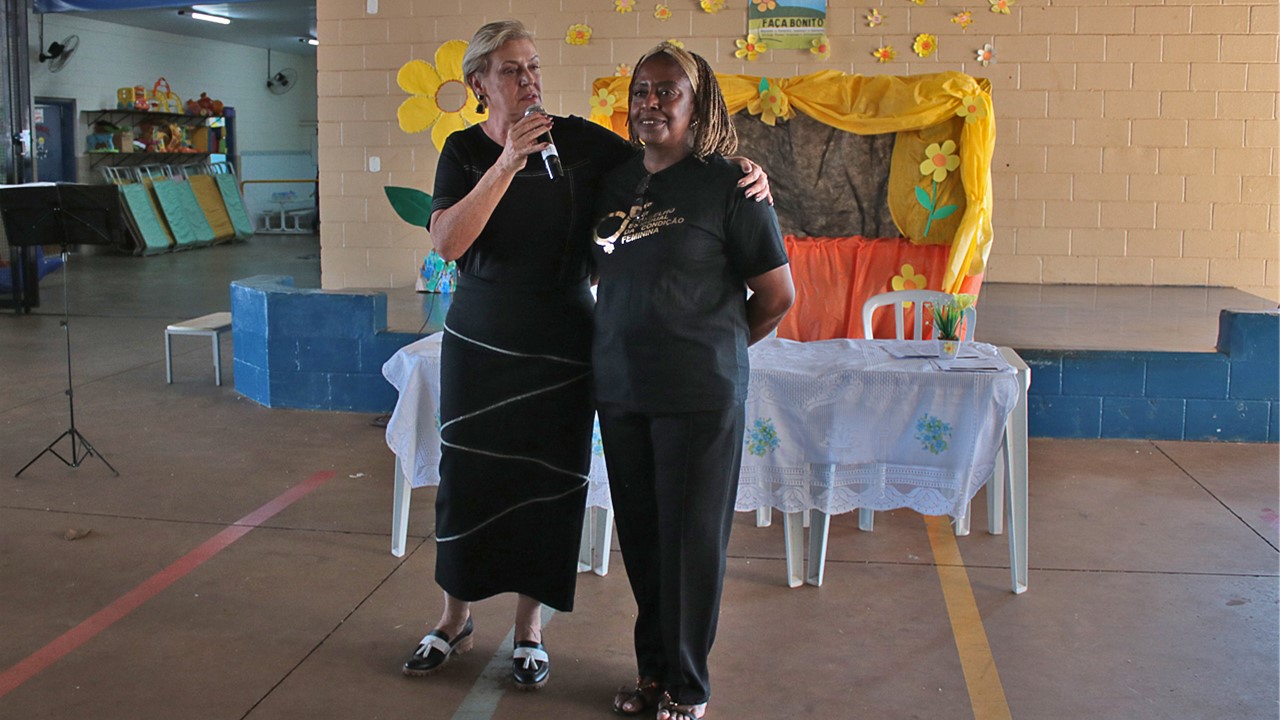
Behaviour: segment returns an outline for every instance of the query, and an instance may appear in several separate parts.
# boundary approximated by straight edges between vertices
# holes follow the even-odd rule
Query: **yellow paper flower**
[[[617,102],[617,96],[607,90],[609,89],[601,88],[591,99],[591,115],[600,115],[605,117],[609,117],[613,115],[615,106]]]
[[[868,27],[877,27],[882,23],[884,19],[878,9],[873,9],[868,13],[866,15],[866,22]]]
[[[630,13],[634,8],[635,0],[614,0],[615,12],[622,13]]]
[[[704,12],[714,14],[724,9],[726,5],[726,0],[700,0],[700,5]]]
[[[891,286],[895,291],[919,289],[927,289],[927,277],[917,272],[912,264],[905,264],[901,266],[901,274],[893,277],[891,281]]]
[[[953,303],[957,311],[963,312],[974,305],[976,301],[976,295],[964,293],[953,294]]]
[[[589,43],[592,33],[592,29],[588,26],[584,24],[572,24],[567,30],[565,40],[566,43],[572,45],[585,45]]]
[[[922,6],[924,5],[926,0],[912,0],[910,1],[917,5]]]
[[[674,38],[669,38],[666,42],[679,48],[684,49],[686,45],[681,41]]]
[[[449,134],[485,120],[488,114],[476,112],[477,99],[470,88],[466,86],[460,67],[468,42],[453,39],[440,46],[434,56],[435,66],[420,60],[412,60],[401,67],[397,74],[397,82],[401,89],[412,95],[397,108],[398,125],[405,133],[417,133],[432,127],[432,140],[437,150],[441,150]],[[461,107],[442,108],[439,103],[440,90],[451,83],[458,83],[465,94]]]
[[[924,58],[931,56],[937,50],[937,40],[934,35],[927,33],[920,33],[916,38],[913,44],[913,50],[919,57]]]
[[[776,0],[752,0],[759,12],[765,12],[773,10],[777,8],[777,4]]]
[[[990,6],[990,12],[995,13],[1009,15],[1010,13],[1010,6],[1014,4],[1016,0],[989,0]]]
[[[654,13],[654,17],[661,21],[666,21],[672,17],[672,13],[668,6],[664,4],[657,4]]]
[[[818,56],[824,60],[829,59],[831,50],[829,38],[824,34],[819,38],[811,41],[811,45],[810,52]]]
[[[986,109],[975,96],[966,96],[962,98],[960,107],[957,110],[957,115],[963,118],[967,124],[973,122],[988,116]]]
[[[920,166],[921,173],[926,176],[931,175],[934,182],[941,183],[946,179],[948,173],[957,169],[960,164],[960,159],[956,152],[956,143],[952,140],[948,139],[941,144],[933,143],[927,146],[925,153],[926,157]]]
[[[621,63],[616,67],[615,72],[615,76],[620,77],[629,77],[631,74],[631,67],[625,63]]]
[[[896,50],[891,46],[882,46],[871,53],[880,63],[887,63],[896,59]]]
[[[952,16],[951,22],[960,26],[962,30],[967,30],[967,27],[973,22],[972,11],[964,10]]]
[[[749,61],[755,61],[758,55],[767,51],[767,45],[763,42],[752,32],[744,39],[736,39],[735,43],[738,49],[734,53],[736,57],[740,59],[745,57]]]
[[[995,49],[989,42],[977,50],[976,58],[984,67],[995,62]]]
[[[777,118],[788,119],[795,114],[791,109],[788,98],[767,78],[763,78],[760,82],[757,97],[750,100],[748,104],[749,113],[760,115],[761,121],[771,126],[775,126]]]

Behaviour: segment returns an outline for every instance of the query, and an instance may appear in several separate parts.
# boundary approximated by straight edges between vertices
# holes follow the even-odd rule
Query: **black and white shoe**
[[[526,691],[539,689],[545,685],[549,677],[550,667],[549,657],[542,643],[530,641],[516,641],[513,655],[513,680],[517,689]]]
[[[451,641],[447,634],[437,629],[431,631],[422,640],[410,658],[403,665],[403,675],[417,677],[433,675],[440,670],[450,657],[456,654],[460,655],[470,650],[473,645],[473,624],[470,616],[457,638]]]

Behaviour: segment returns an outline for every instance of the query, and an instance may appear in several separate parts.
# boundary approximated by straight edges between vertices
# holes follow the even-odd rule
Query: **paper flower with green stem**
[[[990,4],[990,11],[993,13],[1009,15],[1011,11],[1010,7],[1015,4],[1015,0],[988,0]]]
[[[887,63],[896,59],[896,50],[891,46],[883,46],[878,48],[871,53],[877,60],[880,63]]]
[[[579,23],[569,26],[566,32],[565,43],[572,45],[587,45],[592,35],[592,30],[589,26]]]
[[[964,96],[961,101],[961,105],[957,110],[957,116],[964,118],[965,123],[971,123],[987,117],[987,113],[986,109],[975,96]]]
[[[749,61],[754,61],[761,54],[767,51],[767,44],[759,39],[754,33],[749,33],[745,39],[736,39],[735,43],[738,49],[734,53],[736,57],[740,59],[745,57]]]
[[[927,33],[922,33],[917,35],[913,44],[913,50],[920,58],[926,58],[932,55],[937,49],[937,39],[935,35]]]
[[[965,311],[974,305],[977,296],[969,294],[955,294],[933,304],[933,322],[936,339],[959,340]]]
[[[944,181],[949,173],[957,169],[961,161],[956,151],[956,143],[949,139],[940,144],[934,143],[927,146],[924,159],[920,166],[921,175],[932,176],[932,193],[926,193],[923,188],[916,186],[915,193],[918,201],[929,213],[923,236],[927,237],[933,221],[950,216],[958,207],[954,204],[936,207],[938,184]]]
[[[828,36],[824,34],[820,37],[811,41],[810,52],[815,55],[824,60],[829,59],[831,51],[830,42]]]
[[[617,96],[612,93],[606,88],[600,88],[591,99],[591,115],[596,116],[602,116],[607,118],[612,116],[617,102]]]
[[[400,104],[397,113],[398,124],[402,131],[413,134],[431,128],[432,143],[441,151],[446,138],[452,133],[483,121],[488,115],[475,110],[478,102],[471,88],[467,87],[462,72],[462,58],[469,43],[459,40],[452,40],[441,45],[434,54],[435,66],[416,58],[402,66],[397,73],[397,85],[412,96]],[[441,91],[447,87],[451,94],[462,95],[461,107],[443,107],[440,102]]]
[[[771,126],[775,126],[778,119],[788,119],[794,116],[787,97],[772,83],[766,78],[762,78],[758,86],[758,96],[748,101],[748,111],[752,114],[759,114],[761,121]]]

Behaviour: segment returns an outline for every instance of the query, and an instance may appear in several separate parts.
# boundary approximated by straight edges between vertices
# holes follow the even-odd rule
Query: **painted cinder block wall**
[[[705,14],[694,0],[666,0],[673,17],[663,23],[653,17],[654,0],[639,0],[633,13],[615,13],[611,0],[379,0],[377,14],[368,14],[369,0],[317,0],[323,287],[394,287],[410,285],[430,239],[396,219],[381,194],[386,184],[432,188],[437,153],[426,134],[407,136],[398,129],[394,112],[405,96],[395,83],[396,69],[413,57],[430,61],[441,42],[468,38],[484,21],[517,16],[535,32],[545,64],[544,95],[552,113],[587,115],[590,81],[634,60],[657,40],[677,37],[723,72],[785,77],[829,68],[852,73],[902,75],[957,70],[992,80],[998,135],[994,166],[996,239],[986,280],[1023,283],[1229,286],[1280,300],[1280,152],[1277,148],[1278,8],[1275,0],[1068,0],[1016,2],[1009,16],[992,14],[984,1],[928,0],[920,7],[904,0],[829,0],[828,31],[834,51],[826,62],[804,51],[774,51],[751,63],[733,58],[734,40],[745,34],[745,0],[730,0],[730,11]],[[588,23],[595,32],[588,46],[566,46],[564,32],[572,23]],[[921,60],[909,48],[920,31],[938,35],[939,51]],[[996,47],[998,63],[984,68],[975,61],[975,49],[988,41]],[[877,65],[868,53],[886,43],[898,49],[898,61]],[[949,18],[961,9],[973,10],[975,22],[964,31]],[[879,28],[867,28],[863,16],[875,7],[887,18]],[[367,170],[374,155],[381,161],[380,173]]]

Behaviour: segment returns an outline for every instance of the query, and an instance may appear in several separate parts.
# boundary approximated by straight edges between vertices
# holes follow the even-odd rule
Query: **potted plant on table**
[[[943,300],[933,304],[934,336],[938,343],[939,358],[951,360],[957,356],[962,338],[965,314],[973,307],[976,297],[971,294],[954,294]]]

